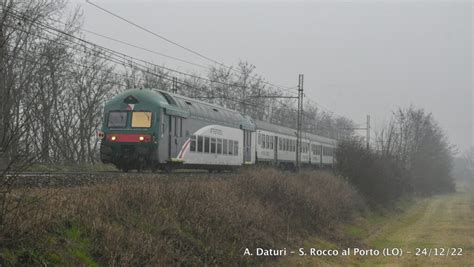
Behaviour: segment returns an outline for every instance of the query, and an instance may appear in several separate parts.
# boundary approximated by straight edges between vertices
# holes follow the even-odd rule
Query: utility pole
[[[298,103],[297,124],[297,132],[296,153],[296,167],[299,172],[300,167],[301,159],[302,135],[303,115],[303,96],[304,96],[303,92],[304,76],[303,74],[299,74],[298,91]]]
[[[298,92],[298,96],[291,96],[269,95],[254,95],[247,97],[252,99],[255,98],[270,98],[275,99],[279,98],[294,99],[298,98],[297,122],[297,127],[296,138],[297,136],[296,145],[296,167],[298,171],[300,169],[301,157],[302,142],[303,122],[303,104],[304,92],[303,88],[304,80],[304,75],[299,73]],[[209,97],[206,96],[202,97],[197,97],[195,98],[207,99],[224,98],[221,96],[215,96]]]
[[[347,128],[342,128],[342,130],[366,130],[366,148],[369,149],[370,147],[370,127],[371,129],[370,122],[370,115],[367,115],[366,120],[366,126],[365,128],[361,127]]]
[[[370,115],[367,115],[366,130],[367,131],[366,134],[367,150],[370,148]]]
[[[172,80],[172,93],[177,94],[177,77],[173,77]]]

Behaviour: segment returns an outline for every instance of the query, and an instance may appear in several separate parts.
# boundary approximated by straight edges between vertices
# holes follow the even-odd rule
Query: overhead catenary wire
[[[49,25],[42,24],[37,21],[29,21],[32,23],[40,24],[41,26],[65,35],[72,38],[101,49],[103,49],[116,55],[118,55],[125,60],[128,60],[127,63],[133,61],[133,60],[137,61],[157,67],[163,69],[183,75],[202,80],[227,86],[233,88],[237,87],[238,88],[248,89],[248,87],[240,85],[226,83],[199,76],[186,73],[173,69],[162,66],[160,66],[145,60],[136,58],[117,51],[100,45],[96,44],[60,30]],[[16,14],[17,18],[22,19],[28,20],[28,17],[23,14]],[[278,99],[274,98],[274,100],[287,108],[292,108]],[[240,100],[243,105],[245,105],[245,102]],[[138,64],[135,61],[134,64]],[[229,100],[226,96],[225,98]],[[63,24],[65,23],[59,22]],[[127,59],[123,58],[126,57]]]
[[[153,75],[166,80],[171,81],[173,77],[165,74],[158,74],[154,72],[151,72],[147,66],[141,65],[135,62],[131,62],[124,57],[118,59],[113,57],[107,57],[96,54],[95,56],[114,63],[122,65],[130,63],[136,68],[144,72],[145,73]],[[238,103],[261,110],[261,108],[272,108],[268,105],[257,105],[233,98],[227,97],[224,99],[234,102]],[[80,43],[74,42],[71,40],[65,40],[67,41],[80,46],[95,53],[106,53],[110,51],[105,51],[95,50]],[[192,86],[184,82],[178,81],[178,84],[182,85],[194,90],[197,90],[203,93],[208,93],[210,92]],[[63,43],[59,43],[52,39],[48,38],[44,36],[36,35],[38,38],[45,39],[49,41],[54,42],[61,45],[66,45]],[[76,51],[81,51],[81,49],[74,47],[68,46],[68,48],[78,50]],[[129,77],[119,73],[113,72],[118,75],[125,77]],[[11,27],[16,28],[15,26],[7,25]],[[112,53],[111,56],[118,56]],[[86,43],[89,45],[94,45],[91,43]],[[73,63],[75,65],[79,65],[81,64]],[[82,67],[88,67],[83,65],[82,65]],[[22,30],[20,29],[17,28],[17,30]],[[47,32],[51,34],[51,32]]]
[[[120,59],[103,58],[115,63],[123,65],[127,63],[131,64],[135,67],[145,72],[150,74],[155,75],[166,80],[171,81],[172,76],[164,74],[158,74],[154,72],[150,72],[148,66],[141,65],[134,61],[139,61],[156,67],[178,73],[182,75],[204,80],[212,83],[216,83],[224,85],[231,87],[237,87],[248,88],[243,86],[233,84],[229,84],[218,81],[216,81],[206,78],[181,72],[151,63],[145,60],[135,58],[120,52],[111,49],[103,46],[101,46],[68,33],[50,26],[49,25],[45,25],[36,21],[31,21],[31,22],[61,34],[65,35],[81,42],[85,45],[89,45],[106,51]],[[228,100],[261,109],[262,108],[274,108],[267,105],[253,105],[244,101],[227,97],[222,97]],[[283,106],[294,112],[294,108],[289,107],[287,104],[283,103],[277,99],[274,100],[279,103]],[[183,82],[179,82],[180,85],[183,85],[194,90],[198,89],[188,84]],[[18,18],[23,19],[27,19],[23,14]],[[323,106],[316,102],[309,99],[309,100],[322,107]],[[211,93],[208,91],[203,91],[202,89],[199,91],[206,93]],[[67,41],[71,42],[73,41],[68,39]],[[329,112],[333,113],[335,112],[330,111],[327,109]]]
[[[89,0],[86,0],[86,4],[87,3],[99,9],[108,14],[113,16],[150,34],[165,41],[181,48],[208,61],[230,70],[231,71],[236,71],[230,66],[228,66],[218,61],[213,59],[185,46],[162,35],[154,32],[132,21],[106,9],[106,8],[100,6],[94,3]],[[264,83],[280,89],[287,90],[291,89],[291,87],[287,87],[278,85],[264,81]]]
[[[135,61],[138,61],[153,66],[183,75],[202,80],[210,82],[228,86],[232,88],[233,87],[248,89],[247,87],[239,85],[226,83],[186,73],[169,68],[157,65],[148,61],[130,56],[112,49],[96,44],[73,35],[62,30],[56,28],[49,25],[45,25],[39,22],[29,20],[26,16],[14,14],[17,18],[22,19],[28,20],[32,23],[56,32],[62,34],[91,46],[99,48],[109,52],[118,56],[127,62],[126,63],[134,61],[134,65],[141,65]],[[240,100],[231,99],[227,97],[226,100],[237,101],[241,101],[239,102],[245,105],[250,104]],[[288,108],[292,108],[286,104],[282,102],[277,99],[274,99],[282,105]],[[160,75],[169,76],[168,80],[172,79],[172,77],[165,74]],[[150,74],[154,74],[147,71],[144,71]],[[185,83],[180,82],[178,83],[186,85]],[[145,68],[149,68],[146,65]],[[143,67],[143,65],[140,66]]]

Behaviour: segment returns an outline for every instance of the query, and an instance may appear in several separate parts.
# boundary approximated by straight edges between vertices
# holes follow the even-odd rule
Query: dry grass
[[[14,217],[23,224],[9,224],[0,231],[0,264],[32,264],[143,265],[203,265],[254,264],[265,259],[260,257],[242,257],[245,248],[266,247],[277,247],[301,241],[308,233],[324,235],[337,241],[339,237],[328,234],[340,223],[349,221],[356,210],[364,210],[364,204],[354,190],[344,180],[324,172],[305,172],[298,175],[286,174],[270,169],[242,171],[236,178],[228,180],[200,180],[172,182],[163,182],[151,177],[135,178],[105,185],[60,189],[54,192],[44,189],[27,190],[22,198],[35,199],[29,203],[18,207]],[[30,216],[36,211],[37,216]],[[32,206],[34,211],[28,211]]]

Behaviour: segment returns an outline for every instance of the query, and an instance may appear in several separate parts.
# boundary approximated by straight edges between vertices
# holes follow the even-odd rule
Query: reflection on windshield
[[[132,115],[132,128],[147,128],[151,127],[151,119],[152,113],[150,112],[133,112]]]

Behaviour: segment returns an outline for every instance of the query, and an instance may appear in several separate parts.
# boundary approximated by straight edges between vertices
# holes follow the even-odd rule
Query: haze
[[[236,64],[240,60],[248,61],[257,67],[257,73],[272,83],[287,86],[296,86],[299,72],[305,74],[305,92],[308,97],[340,115],[345,116],[361,124],[365,123],[365,114],[371,114],[376,129],[380,129],[388,122],[391,112],[399,107],[406,107],[412,104],[430,111],[445,130],[451,142],[463,151],[474,143],[473,128],[473,75],[472,18],[473,6],[471,2],[413,2],[409,1],[353,2],[279,2],[264,1],[244,2],[233,1],[221,2],[181,1],[177,2],[149,1],[94,1],[93,2],[132,21],[183,45],[228,65]],[[73,1],[70,6],[81,5],[84,13],[84,28],[170,55],[202,64],[210,64],[184,50],[171,45],[115,18],[82,1]],[[87,34],[86,39],[134,56],[181,70],[205,75],[205,70],[134,49]]]

